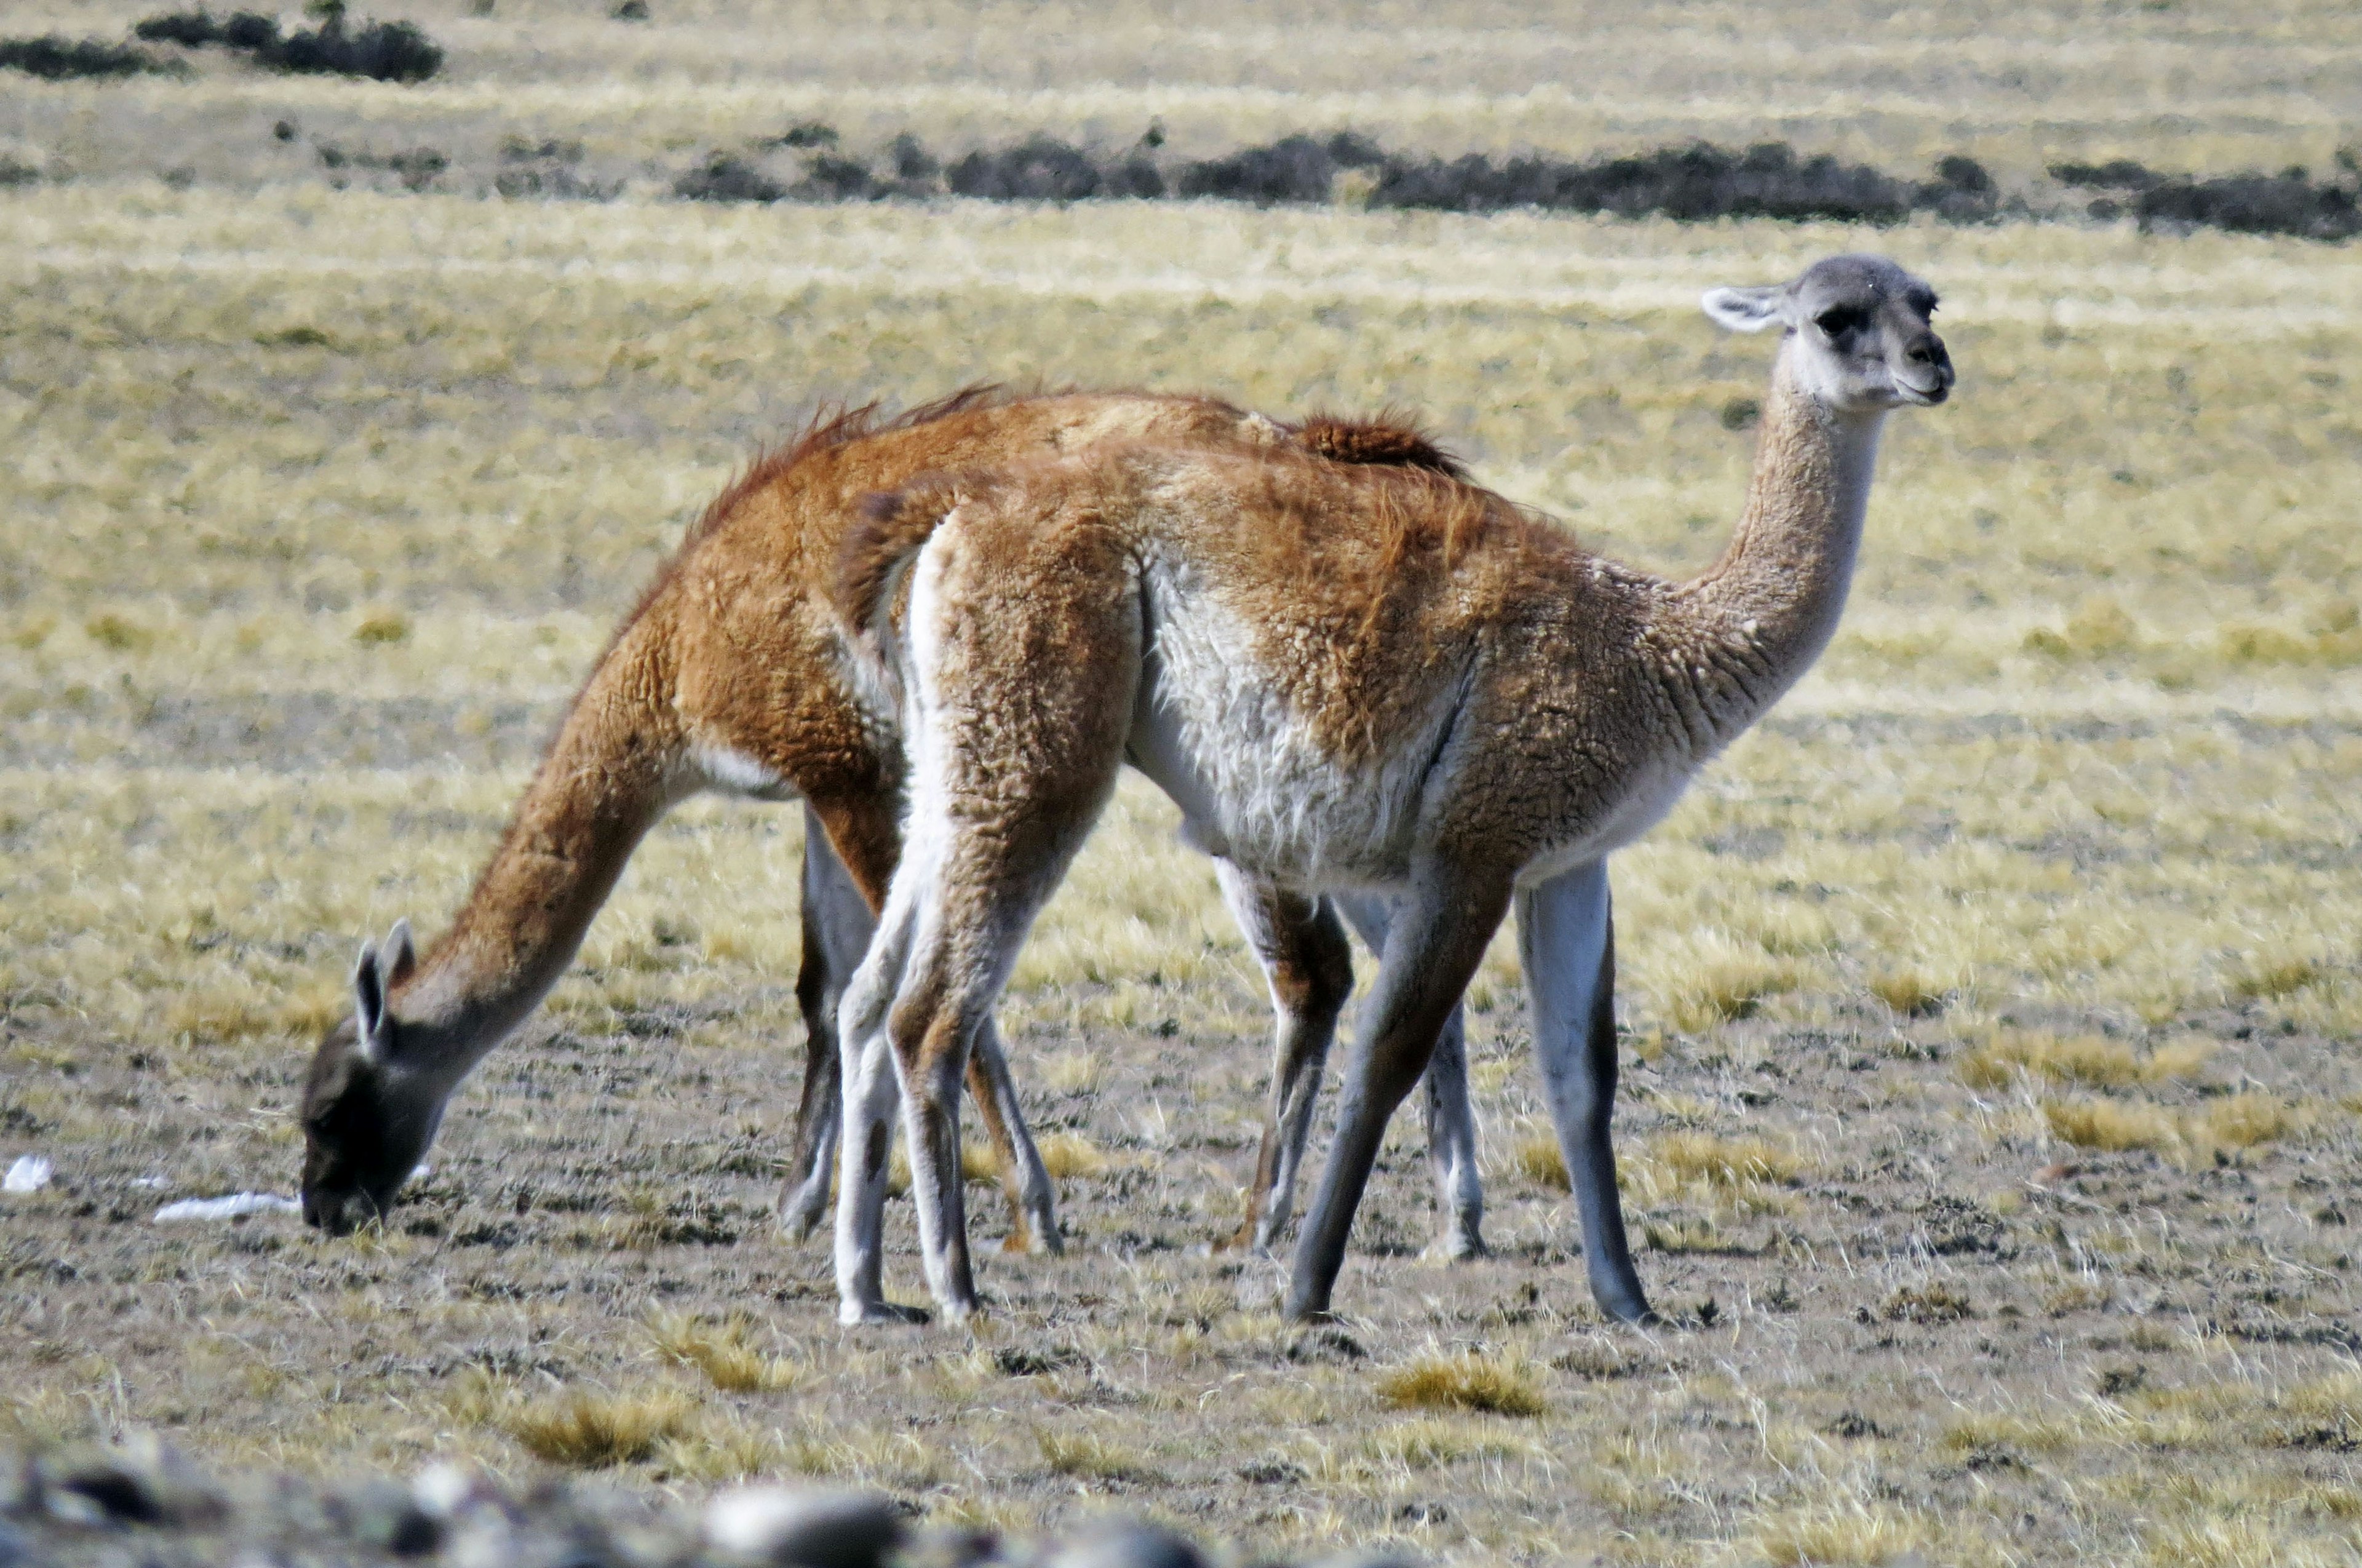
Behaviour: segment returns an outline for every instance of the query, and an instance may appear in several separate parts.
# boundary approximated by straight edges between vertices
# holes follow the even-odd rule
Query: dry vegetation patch
[[[1381,1397],[1390,1404],[1406,1408],[1465,1410],[1517,1417],[1538,1417],[1549,1408],[1541,1388],[1530,1370],[1515,1362],[1476,1353],[1423,1357],[1383,1375],[1376,1385]]]

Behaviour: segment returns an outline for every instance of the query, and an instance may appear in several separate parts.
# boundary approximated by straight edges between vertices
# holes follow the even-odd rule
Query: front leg
[[[1473,1110],[1469,1098],[1463,1005],[1456,1002],[1438,1039],[1424,1076],[1429,1169],[1437,1190],[1440,1225],[1431,1253],[1456,1261],[1483,1256],[1487,1252],[1481,1235],[1484,1202]],[[1374,895],[1339,895],[1335,901],[1373,953],[1383,953],[1393,917],[1391,902]]]
[[[780,1226],[797,1242],[809,1237],[827,1206],[840,1120],[841,1101],[837,1011],[844,987],[867,949],[875,926],[869,904],[831,845],[818,814],[807,804],[800,896],[802,953],[796,990],[807,1033],[807,1060],[789,1164],[779,1201]]]
[[[1437,1040],[1481,959],[1509,900],[1508,871],[1434,861],[1421,867],[1396,909],[1363,1026],[1362,1043],[1346,1076],[1335,1137],[1320,1186],[1295,1252],[1284,1312],[1295,1320],[1326,1315],[1352,1225],[1391,1116],[1427,1067]]]
[[[1614,1013],[1614,952],[1611,900],[1604,858],[1519,892],[1517,897],[1520,955],[1531,1001],[1538,1062],[1581,1219],[1587,1274],[1596,1303],[1612,1319],[1639,1323],[1655,1320],[1631,1260],[1620,1205],[1610,1132],[1617,1071]]]
[[[979,1024],[967,1067],[969,1086],[998,1155],[1011,1222],[1003,1251],[1062,1254],[1063,1242],[1055,1214],[1054,1184],[1027,1127],[994,1023],[988,1017]]]

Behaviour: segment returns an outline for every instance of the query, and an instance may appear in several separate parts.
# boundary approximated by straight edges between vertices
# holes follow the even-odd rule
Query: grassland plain
[[[2361,591],[2354,543],[2362,278],[2350,248],[2063,225],[1860,230],[1160,205],[710,208],[632,191],[602,204],[334,189],[316,158],[272,165],[274,116],[395,145],[603,133],[646,166],[810,113],[856,129],[1135,131],[1152,113],[1219,146],[1310,124],[1410,125],[1417,146],[1717,133],[1712,116],[1851,153],[1964,147],[2005,170],[2121,151],[2165,167],[2320,160],[2352,83],[2345,11],[1925,14],[1816,51],[1802,10],[1739,32],[1736,10],[1642,48],[1650,21],[1600,21],[1639,54],[1606,95],[1549,99],[1528,52],[1565,34],[1467,11],[1378,59],[1363,13],[1275,65],[1244,20],[1149,12],[1090,32],[1017,11],[751,35],[706,12],[641,28],[503,4],[488,21],[417,12],[454,50],[450,80],[407,91],[231,75],[116,88],[9,85],[1,128],[77,174],[0,194],[0,1155],[47,1154],[59,1181],[0,1209],[0,1432],[34,1438],[155,1425],[218,1464],[597,1463],[668,1488],[799,1471],[890,1487],[933,1514],[1018,1527],[1123,1506],[1260,1547],[1393,1539],[1444,1560],[2350,1563],[2362,1500],[2355,1227],[2362,1221]],[[1204,388],[1274,411],[1397,403],[1424,412],[1496,484],[1623,558],[1677,572],[1709,559],[1735,514],[1768,348],[1713,333],[1694,294],[1865,244],[1899,254],[1942,288],[1961,396],[1894,428],[1847,630],[1816,675],[1617,867],[1632,1069],[1620,1130],[1644,1272],[1678,1327],[1610,1331],[1588,1309],[1505,942],[1470,999],[1496,1256],[1433,1265],[1416,1127],[1402,1128],[1367,1203],[1333,1329],[1280,1324],[1273,1266],[1198,1251],[1234,1218],[1264,1080],[1262,987],[1161,801],[1130,786],[1028,948],[1007,1009],[1017,1071],[1064,1187],[1069,1255],[986,1260],[995,1309],[972,1334],[838,1331],[822,1247],[788,1248],[767,1223],[793,1096],[796,813],[701,802],[658,829],[533,1033],[492,1058],[456,1108],[427,1177],[384,1234],[328,1243],[273,1219],[192,1231],[146,1223],[163,1198],[290,1183],[294,1080],[359,935],[455,905],[567,696],[642,579],[745,455],[829,396],[920,398],[977,378]],[[2031,121],[2008,70],[2054,84],[2058,123]],[[906,1294],[917,1273],[900,1214],[889,1267]],[[1972,64],[1908,55],[1913,27]]]

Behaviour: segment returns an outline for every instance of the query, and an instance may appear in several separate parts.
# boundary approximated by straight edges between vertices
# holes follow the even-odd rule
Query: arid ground
[[[1781,138],[1908,172],[1959,149],[2029,191],[2049,159],[2127,157],[2196,173],[2329,162],[2362,122],[2362,25],[2345,6],[1731,6],[1533,17],[1525,8],[1331,6],[1300,30],[1260,7],[906,8],[857,28],[822,8],[653,6],[647,23],[508,1],[414,9],[452,62],[419,87],[284,79],[208,56],[188,80],[0,84],[0,147],[29,177],[0,196],[0,1154],[52,1159],[51,1186],[0,1200],[0,1441],[160,1430],[216,1467],[602,1464],[623,1484],[693,1492],[731,1476],[806,1472],[891,1489],[933,1516],[1022,1527],[1121,1507],[1262,1551],[1390,1540],[1445,1562],[2114,1562],[2255,1568],[2362,1562],[2362,269],[2353,245],[2143,231],[2070,212],[1979,227],[1485,218],[1208,204],[721,205],[672,199],[670,178],[706,153],[821,118],[866,149],[907,127],[944,149],[1038,129],[1121,147],[1153,119],[1203,153],[1303,128],[1451,153]],[[1618,1132],[1643,1274],[1672,1323],[1611,1330],[1590,1309],[1506,933],[1469,998],[1494,1255],[1436,1264],[1419,1126],[1406,1113],[1363,1215],[1330,1328],[1281,1322],[1276,1264],[1207,1251],[1235,1221],[1266,1079],[1263,987],[1163,801],[1131,784],[1028,948],[1003,1020],[1031,1115],[1061,1173],[1067,1255],[983,1258],[991,1310],[973,1330],[839,1331],[823,1242],[789,1245],[769,1223],[800,1066],[794,809],[696,802],[653,835],[542,1016],[470,1081],[410,1200],[382,1233],[327,1242],[286,1219],[156,1226],[170,1198],[292,1187],[298,1074],[362,935],[447,917],[607,629],[733,468],[828,400],[915,402],[976,380],[1207,390],[1275,412],[1413,409],[1494,484],[1627,560],[1677,573],[1707,562],[1736,515],[1770,344],[1719,337],[1693,304],[1706,285],[1779,281],[1824,252],[1887,250],[1937,283],[1961,384],[1953,405],[1893,422],[1847,627],[1816,673],[1615,869],[1629,1071]],[[494,196],[508,141],[579,140],[603,200]],[[121,35],[137,7],[19,5],[6,29]],[[889,1289],[920,1297],[907,1205],[894,1204]],[[426,146],[447,163],[414,192],[389,158]]]

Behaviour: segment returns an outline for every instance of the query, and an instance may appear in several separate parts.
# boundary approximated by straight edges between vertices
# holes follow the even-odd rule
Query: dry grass
[[[2113,1152],[2137,1149],[2170,1151],[2186,1160],[2203,1160],[2221,1151],[2250,1149],[2305,1130],[2314,1122],[2314,1111],[2268,1094],[2247,1092],[2219,1098],[2184,1114],[2144,1100],[2092,1099],[2044,1102],[2042,1110],[2052,1134],[2079,1147]]]
[[[1517,1417],[1538,1417],[1545,1412],[1549,1404],[1533,1373],[1520,1364],[1491,1356],[1470,1354],[1426,1356],[1384,1374],[1376,1386],[1381,1399],[1401,1408],[1464,1410]]]
[[[1749,1529],[1745,1544],[1753,1560],[1787,1568],[1807,1565],[1845,1565],[1849,1568],[1874,1568],[1918,1557],[1936,1544],[1939,1534],[1927,1515],[1849,1496],[1839,1496],[1758,1517]]]
[[[2126,1042],[2096,1035],[2065,1037],[2034,1032],[2007,1032],[1959,1057],[1957,1070],[1962,1081],[1973,1088],[1992,1088],[2006,1086],[2022,1075],[2051,1083],[2114,1089],[2194,1077],[2214,1053],[2213,1043],[2191,1038],[2169,1043],[2144,1055]]]
[[[650,1332],[657,1352],[668,1360],[701,1370],[716,1389],[734,1393],[782,1393],[806,1380],[807,1367],[789,1356],[765,1354],[752,1343],[756,1328],[745,1316],[734,1313],[717,1323],[676,1312],[664,1312],[651,1320]]]
[[[1063,1430],[1045,1427],[1035,1430],[1034,1440],[1043,1463],[1052,1474],[1087,1482],[1154,1484],[1163,1478],[1136,1451],[1087,1430]]]
[[[504,1418],[503,1428],[525,1451],[548,1463],[573,1468],[602,1469],[646,1461],[655,1455],[659,1446],[688,1432],[696,1418],[696,1407],[677,1393],[662,1389],[626,1393],[578,1389],[517,1408]]]

